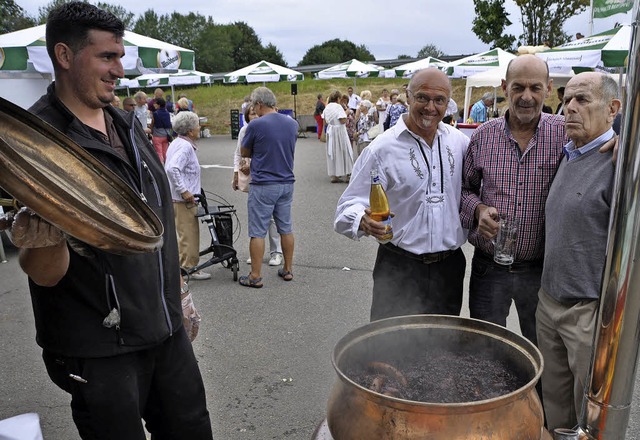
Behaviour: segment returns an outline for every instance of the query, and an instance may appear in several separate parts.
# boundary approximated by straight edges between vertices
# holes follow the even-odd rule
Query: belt
[[[492,265],[497,268],[503,269],[507,271],[516,271],[527,270],[537,268],[541,268],[543,265],[543,259],[524,261],[515,261],[509,265],[505,265],[499,264],[494,261],[493,257],[486,253],[475,249],[474,257],[481,261]]]
[[[434,253],[416,254],[412,253],[390,243],[385,244],[381,245],[386,249],[392,252],[423,263],[424,264],[429,264],[441,262],[454,253],[460,249],[448,250]]]

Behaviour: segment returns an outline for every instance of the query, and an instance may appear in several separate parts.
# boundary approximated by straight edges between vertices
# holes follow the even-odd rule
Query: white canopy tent
[[[195,60],[194,51],[125,30],[123,42],[125,47],[125,55],[122,60],[126,75],[132,75],[163,71],[176,71],[180,69],[195,70]],[[45,38],[46,24],[6,34],[0,36],[0,48],[4,54],[0,70],[25,71],[33,71],[44,73],[53,74],[53,66],[46,50],[46,43]]]
[[[276,82],[285,81],[294,82],[303,80],[304,76],[301,72],[263,60],[235,71],[227,73],[223,77],[223,84],[248,83],[257,83],[262,82],[263,86],[267,82]]]
[[[411,78],[416,71],[430,67],[443,68],[447,63],[436,58],[432,57],[427,57],[422,59],[418,60],[395,67],[391,69],[388,69],[383,72],[384,77],[389,78],[393,78],[397,77],[402,78]]]
[[[0,35],[0,79],[2,85],[0,89],[0,95],[13,102],[26,108],[36,101],[33,97],[42,95],[53,78],[53,66],[46,50],[46,44],[45,37],[46,25],[40,25],[18,31]],[[130,76],[163,71],[176,71],[180,69],[195,70],[195,58],[194,51],[131,32],[126,30],[123,41],[125,48],[125,55],[122,59],[125,74]]]
[[[551,72],[558,72],[565,73],[575,68],[624,67],[631,43],[631,25],[625,25],[581,39],[569,42],[563,45],[534,54],[546,61]]]
[[[175,85],[182,85],[211,84],[211,75],[209,74],[193,70],[182,70],[175,73],[150,73],[139,76],[133,79],[124,78],[118,79],[118,88],[135,88],[164,87],[169,86],[171,89],[171,94],[175,99]]]
[[[335,65],[320,71],[315,74],[316,79],[352,78],[353,78],[355,87],[357,78],[377,77],[383,76],[384,68],[375,64],[362,62],[356,59],[354,59]]]
[[[500,67],[506,67],[510,61],[517,56],[498,48],[491,50],[474,55],[469,56],[446,64],[443,68],[447,75],[453,78],[467,77],[482,72]]]

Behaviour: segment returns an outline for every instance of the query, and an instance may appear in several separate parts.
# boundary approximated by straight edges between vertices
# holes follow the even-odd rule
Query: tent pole
[[[465,124],[469,117],[469,108],[471,96],[471,92],[472,88],[470,87],[466,87],[465,90],[464,111],[463,124],[464,122]]]
[[[589,36],[593,35],[593,0],[590,0],[590,7],[589,26]]]

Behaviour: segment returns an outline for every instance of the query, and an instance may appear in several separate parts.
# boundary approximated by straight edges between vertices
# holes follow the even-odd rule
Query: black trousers
[[[53,382],[72,396],[71,407],[74,421],[83,440],[146,440],[142,419],[154,440],[209,440],[213,438],[210,419],[207,409],[203,381],[192,348],[185,331],[182,326],[174,335],[156,347],[131,353],[105,358],[75,358],[63,357],[44,351],[43,358],[49,375]]]
[[[374,285],[370,321],[396,316],[420,314],[435,314],[460,315],[463,297],[463,286],[466,264],[466,260],[462,249],[457,249],[441,261],[425,262],[430,260],[384,245],[380,245],[378,251],[373,273]]]

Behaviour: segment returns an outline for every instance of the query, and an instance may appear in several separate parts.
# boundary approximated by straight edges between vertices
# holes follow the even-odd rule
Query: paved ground
[[[324,144],[311,137],[299,140],[296,152],[296,183],[294,207],[294,223],[296,242],[294,281],[286,283],[277,277],[276,268],[264,267],[264,289],[247,289],[233,282],[231,271],[216,265],[209,269],[213,276],[210,280],[191,282],[194,298],[203,318],[200,334],[194,346],[206,384],[208,403],[216,438],[222,440],[308,439],[325,414],[327,398],[335,376],[331,363],[331,352],[337,341],[349,331],[367,323],[372,283],[371,274],[376,248],[374,240],[354,242],[333,232],[332,223],[336,202],[345,187],[341,184],[330,184],[326,172]],[[71,420],[68,397],[49,381],[40,358],[40,351],[34,341],[34,325],[25,276],[18,269],[15,250],[7,249],[8,262],[0,265],[0,351],[2,358],[0,365],[0,419],[26,412],[37,412],[40,416],[45,440],[79,440]],[[236,144],[227,135],[200,140],[199,158],[203,168],[203,187],[237,207],[235,248],[241,261],[241,273],[247,273],[248,242],[246,235],[246,194],[231,191],[232,156]],[[638,439],[637,398],[633,404],[628,439]],[[202,246],[209,242],[208,232],[202,228]],[[511,318],[508,327],[517,332],[517,323]],[[470,247],[466,244],[465,251],[470,256]]]

